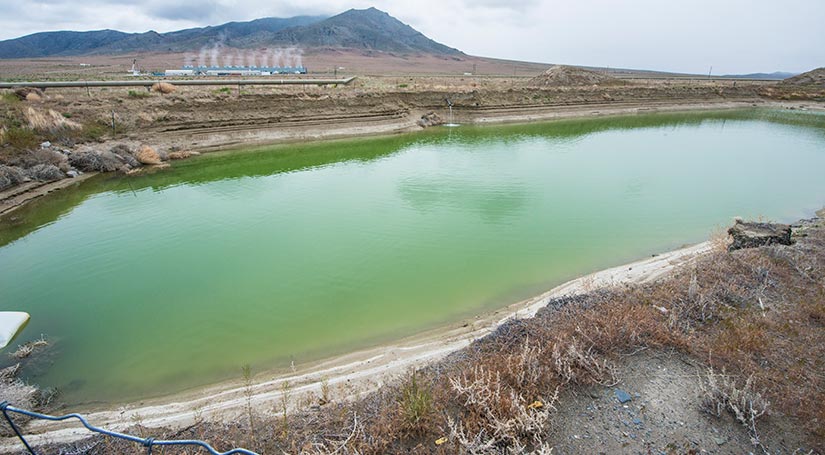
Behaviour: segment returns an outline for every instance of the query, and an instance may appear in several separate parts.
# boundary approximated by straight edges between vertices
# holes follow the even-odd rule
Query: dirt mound
[[[135,157],[141,164],[152,165],[158,165],[162,163],[161,157],[159,155],[153,148],[147,145],[142,145],[139,149],[135,155]]]
[[[784,80],[781,84],[785,85],[815,85],[825,87],[825,67],[821,67],[807,72]]]
[[[21,87],[14,90],[15,95],[21,100],[29,100],[29,95],[35,95],[39,99],[43,99],[44,95],[43,91],[38,88],[28,87]]]
[[[176,91],[176,87],[169,83],[163,82],[159,82],[152,85],[151,90],[162,94],[170,94]]]
[[[623,83],[618,79],[608,75],[576,67],[557,65],[552,67],[540,75],[533,78],[526,84],[531,87],[558,87],[577,86],[600,85],[619,85]]]

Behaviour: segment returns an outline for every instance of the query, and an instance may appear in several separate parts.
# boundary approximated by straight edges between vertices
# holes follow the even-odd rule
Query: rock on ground
[[[42,90],[38,88],[30,87],[21,87],[14,90],[15,95],[21,100],[27,100],[29,95],[33,94],[37,96],[39,100],[44,94]]]
[[[56,166],[51,164],[39,164],[25,170],[29,177],[41,181],[49,181],[60,180],[66,177],[64,173]]]
[[[121,144],[111,147],[110,152],[118,157],[123,163],[127,165],[132,169],[140,167],[140,163],[134,156],[128,146]]]
[[[142,145],[138,150],[135,155],[135,157],[140,163],[148,165],[157,165],[163,163],[158,153],[151,147],[147,145]]]
[[[17,167],[12,166],[0,165],[0,191],[18,184],[23,183],[29,180],[23,170]]]
[[[7,164],[17,166],[21,168],[28,168],[40,164],[50,164],[56,166],[65,172],[69,169],[68,159],[65,155],[51,148],[40,148],[29,152],[20,154],[7,161]]]
[[[84,172],[111,172],[124,169],[126,162],[123,158],[109,151],[103,152],[86,151],[82,152],[77,152],[70,155],[69,161],[72,166]]]
[[[435,112],[430,112],[422,116],[418,121],[418,125],[424,128],[444,124],[444,120]]]
[[[127,159],[110,151],[104,151],[99,153],[104,166],[103,171],[107,172],[120,171],[125,172],[130,169]]]
[[[733,240],[727,249],[730,251],[746,248],[752,248],[764,245],[777,244],[789,245],[792,243],[791,236],[791,226],[784,224],[779,224],[755,222],[745,222],[740,220],[736,220],[735,225],[728,230]]]
[[[102,166],[102,161],[99,154],[92,151],[86,151],[73,153],[69,156],[69,163],[74,167],[85,172],[92,172],[99,171]]]
[[[175,92],[176,88],[175,86],[169,83],[165,82],[160,82],[153,85],[152,84],[151,91],[158,92],[162,94],[169,94]]]

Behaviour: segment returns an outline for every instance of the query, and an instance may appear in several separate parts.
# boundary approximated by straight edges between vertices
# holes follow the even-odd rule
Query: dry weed
[[[57,132],[61,130],[79,130],[83,127],[78,123],[68,119],[59,113],[51,109],[44,112],[28,106],[24,111],[24,115],[29,127],[34,130],[48,132]]]
[[[41,338],[28,342],[22,345],[19,345],[17,350],[9,354],[12,357],[19,360],[27,358],[33,354],[36,349],[48,346],[49,342],[42,335]]]
[[[586,349],[581,346],[578,340],[574,338],[566,343],[558,342],[554,343],[551,355],[553,369],[565,383],[613,385],[618,382],[616,370],[607,359],[599,359],[593,352],[593,346]]]
[[[724,370],[720,375],[716,373],[709,367],[704,378],[700,383],[704,397],[702,406],[706,411],[718,417],[724,412],[729,412],[748,430],[753,444],[757,446],[761,445],[755,422],[768,411],[769,405],[768,401],[758,392],[754,390],[753,381],[753,376],[748,377],[744,384],[740,388],[733,377],[724,374]]]
[[[503,448],[512,453],[523,453],[527,447],[539,447],[543,445],[542,437],[549,422],[550,415],[558,398],[557,389],[551,396],[526,399],[519,391],[503,382],[500,373],[487,370],[483,367],[477,366],[469,373],[449,379],[452,389],[457,393],[469,415],[459,422],[448,416],[449,439],[458,443],[463,450],[473,454],[490,453],[500,453]]]

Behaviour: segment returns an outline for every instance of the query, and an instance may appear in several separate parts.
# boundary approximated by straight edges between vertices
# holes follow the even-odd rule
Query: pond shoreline
[[[245,412],[249,395],[256,410],[267,411],[278,405],[284,392],[292,396],[311,392],[320,395],[323,387],[334,389],[334,400],[354,400],[378,389],[384,384],[409,371],[433,363],[491,333],[508,321],[533,317],[538,311],[557,299],[565,299],[604,287],[653,282],[686,265],[712,250],[713,242],[707,241],[630,263],[606,269],[568,281],[544,293],[497,310],[491,311],[392,343],[295,367],[293,372],[273,371],[256,374],[250,388],[241,379],[224,382],[164,397],[142,400],[133,404],[71,409],[82,414],[95,425],[121,432],[133,426],[137,418],[144,427],[186,427],[200,418],[217,421],[226,421],[240,416]],[[89,433],[78,426],[36,421],[27,426],[27,439],[33,443],[70,443],[88,437]],[[15,438],[0,439],[0,449],[9,450],[18,444]]]
[[[218,130],[211,133],[207,130],[197,133],[197,138],[190,133],[181,133],[179,138],[154,135],[150,138],[132,138],[128,140],[112,140],[101,143],[95,146],[106,150],[120,144],[135,148],[149,139],[157,147],[163,148],[172,147],[200,152],[210,152],[271,145],[397,135],[423,130],[417,123],[422,112],[416,111],[390,120],[377,123],[367,120],[351,124],[343,123],[339,127],[297,123],[291,127],[263,128],[245,132]],[[798,102],[775,101],[755,98],[729,101],[697,100],[642,102],[614,102],[607,104],[592,104],[534,107],[511,107],[476,112],[469,110],[456,112],[456,121],[470,125],[524,124],[567,119],[618,116],[641,114],[733,110],[746,108],[803,109],[825,111],[825,103],[812,101]],[[32,182],[16,186],[0,192],[0,216],[7,214],[48,193],[69,187],[96,174],[91,171],[78,177],[49,182]],[[163,165],[146,167],[141,171],[151,171]]]

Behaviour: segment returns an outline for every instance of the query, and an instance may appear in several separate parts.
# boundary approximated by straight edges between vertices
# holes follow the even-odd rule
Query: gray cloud
[[[178,1],[179,2],[164,2],[151,9],[150,13],[154,17],[174,21],[188,21],[202,23],[208,26],[207,21],[221,16],[221,6],[215,1],[202,1],[197,7],[193,7],[193,5]]]
[[[514,0],[510,1],[506,0],[472,0],[464,2],[467,7],[477,7],[498,9],[519,11],[520,12],[526,12],[530,9],[535,7],[542,2],[539,0]]]

